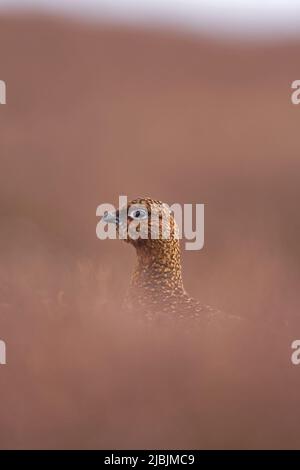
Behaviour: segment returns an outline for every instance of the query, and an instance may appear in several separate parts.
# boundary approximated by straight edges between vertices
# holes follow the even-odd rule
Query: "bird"
[[[166,203],[149,197],[139,197],[132,200],[125,206],[113,213],[105,212],[104,221],[108,223],[114,223],[119,237],[134,247],[136,251],[136,264],[132,274],[129,286],[124,303],[124,309],[131,311],[143,311],[145,317],[152,320],[156,318],[179,320],[210,322],[214,320],[227,317],[222,311],[214,307],[202,304],[200,301],[189,296],[184,287],[182,276],[181,253],[178,228],[174,215]],[[169,226],[163,224],[167,219]]]

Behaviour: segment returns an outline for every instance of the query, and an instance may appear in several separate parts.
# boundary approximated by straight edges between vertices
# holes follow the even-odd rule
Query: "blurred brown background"
[[[7,365],[0,368],[0,448],[207,448],[300,447],[298,393],[300,370],[290,364],[291,341],[300,337],[299,306],[299,235],[300,107],[291,105],[291,83],[300,77],[299,62],[300,40],[269,43],[215,40],[195,35],[139,28],[94,25],[53,17],[2,15],[0,19],[0,77],[7,83],[7,105],[0,107],[1,154],[0,191],[0,338],[7,342]],[[150,330],[121,314],[119,308],[134,261],[134,252],[121,242],[96,240],[96,208],[102,201],[117,204],[119,194],[154,197],[169,203],[205,203],[205,248],[200,252],[183,251],[184,277],[187,290],[197,298],[243,317],[250,327],[239,336],[204,337],[196,331],[191,339],[177,332]]]

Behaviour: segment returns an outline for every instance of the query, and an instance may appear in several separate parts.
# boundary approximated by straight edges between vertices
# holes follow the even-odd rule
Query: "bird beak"
[[[118,224],[119,222],[119,218],[118,213],[111,213],[107,211],[104,214],[103,219],[105,222],[110,223]]]

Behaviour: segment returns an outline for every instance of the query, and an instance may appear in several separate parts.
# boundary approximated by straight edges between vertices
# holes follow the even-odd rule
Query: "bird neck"
[[[178,240],[148,240],[147,243],[136,246],[137,256],[137,263],[132,278],[131,287],[141,289],[155,297],[165,297],[169,295],[180,294],[184,293],[184,289],[182,280],[181,265],[180,248]]]

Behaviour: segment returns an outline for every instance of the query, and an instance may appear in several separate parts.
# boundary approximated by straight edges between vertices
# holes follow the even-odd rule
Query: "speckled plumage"
[[[160,201],[145,197],[147,198],[138,198],[129,202],[127,208],[138,205],[145,206],[149,215],[147,222],[149,238],[133,240],[129,236],[125,241],[136,247],[137,263],[131,278],[129,289],[125,301],[125,307],[130,310],[141,311],[149,318],[169,318],[210,320],[216,317],[223,317],[222,312],[211,307],[202,304],[188,295],[185,290],[182,279],[180,244],[177,234],[178,229],[175,220],[168,207]],[[170,235],[168,239],[162,238],[162,221],[164,215],[170,215]],[[154,221],[150,218],[150,214],[160,215]],[[151,233],[157,233],[157,239],[151,238]],[[130,222],[131,217],[127,216],[126,224]]]

